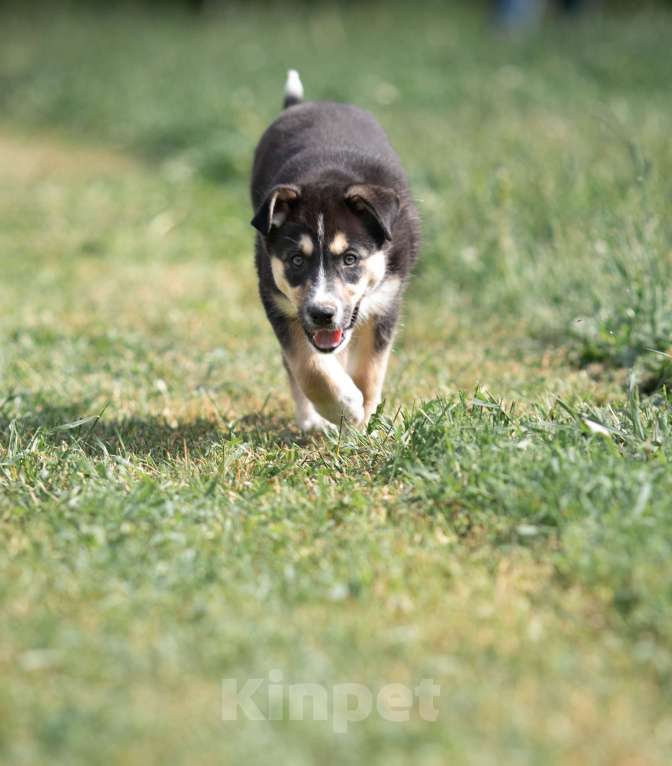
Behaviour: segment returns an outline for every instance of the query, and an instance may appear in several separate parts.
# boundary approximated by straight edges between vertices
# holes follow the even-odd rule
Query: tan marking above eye
[[[308,234],[302,234],[299,241],[299,248],[304,255],[309,256],[313,255],[314,249],[314,245],[312,240]]]
[[[348,241],[345,235],[341,232],[337,232],[330,244],[329,247],[330,252],[335,255],[340,255],[345,252],[348,246]]]

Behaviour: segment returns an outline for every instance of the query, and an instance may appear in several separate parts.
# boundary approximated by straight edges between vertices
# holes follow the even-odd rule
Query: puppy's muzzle
[[[304,309],[304,329],[312,344],[320,351],[326,353],[334,351],[344,343],[345,330],[343,326],[344,312],[341,304],[333,300],[321,300],[308,302]]]
[[[311,304],[306,309],[307,318],[312,325],[317,328],[328,328],[333,327],[338,311],[336,305],[331,303],[321,303],[319,304]]]

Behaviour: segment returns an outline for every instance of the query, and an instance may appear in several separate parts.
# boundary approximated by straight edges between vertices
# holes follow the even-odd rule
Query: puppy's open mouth
[[[312,334],[312,342],[319,350],[326,351],[333,351],[342,343],[344,336],[343,329],[331,330],[321,329]]]
[[[349,325],[344,329],[320,329],[310,332],[306,330],[307,335],[315,347],[319,350],[326,353],[332,352],[339,348],[345,341],[346,335],[354,326],[357,320],[359,311],[359,304],[354,309]]]

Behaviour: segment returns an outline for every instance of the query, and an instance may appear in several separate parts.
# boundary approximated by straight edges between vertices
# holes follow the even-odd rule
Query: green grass
[[[672,751],[672,402],[664,386],[670,379],[672,293],[670,40],[672,17],[658,13],[549,26],[533,37],[505,38],[488,31],[479,15],[432,6],[353,6],[234,10],[202,20],[134,13],[1,15],[0,34],[0,761],[15,764],[278,763],[663,765]],[[373,110],[385,124],[410,173],[423,218],[424,246],[388,379],[385,406],[367,433],[306,440],[296,432],[277,347],[256,296],[246,183],[254,142],[277,110],[285,69],[299,67],[309,96],[352,100]],[[222,722],[221,680],[266,677],[275,668],[287,683],[415,684],[426,677],[441,685],[438,722],[390,723],[375,714],[338,735],[329,721]]]

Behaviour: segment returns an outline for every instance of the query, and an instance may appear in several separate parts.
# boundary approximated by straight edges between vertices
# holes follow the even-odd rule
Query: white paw
[[[313,412],[302,416],[297,416],[296,422],[300,430],[306,433],[315,432],[322,433],[334,428],[334,425],[324,418],[320,416],[317,412]]]
[[[339,402],[343,417],[350,422],[357,425],[363,422],[365,414],[364,409],[363,395],[360,390],[353,385],[352,389],[341,395]]]
[[[311,404],[321,417],[340,427],[343,421],[359,426],[364,421],[364,403],[362,393],[347,375],[341,373],[341,380],[332,389],[333,393],[328,398],[311,400]]]

